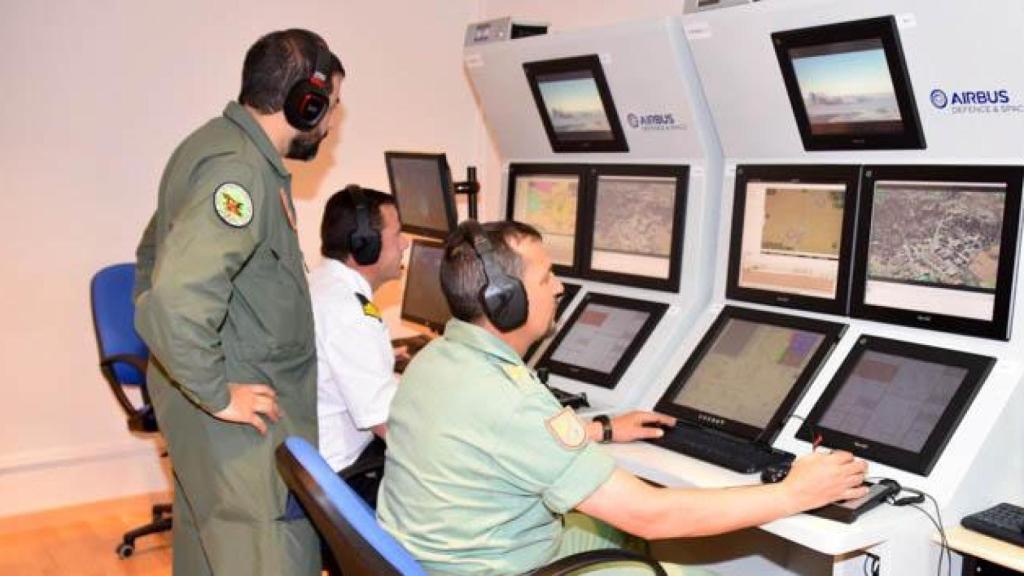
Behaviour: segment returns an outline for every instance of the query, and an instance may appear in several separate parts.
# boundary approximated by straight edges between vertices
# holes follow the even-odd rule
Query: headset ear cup
[[[359,230],[355,230],[350,237],[350,252],[357,263],[361,265],[372,265],[378,261],[381,248],[380,235],[372,229],[369,233]]]
[[[503,275],[493,279],[480,290],[480,299],[486,315],[493,325],[504,333],[520,327],[526,322],[528,315],[528,299],[524,287],[518,278]]]
[[[329,97],[320,89],[315,86],[308,80],[301,80],[291,88],[286,98],[283,110],[287,121],[295,128],[302,131],[309,131],[316,127],[325,116],[329,106]]]

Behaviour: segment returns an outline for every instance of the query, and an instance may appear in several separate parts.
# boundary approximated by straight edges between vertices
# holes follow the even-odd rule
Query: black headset
[[[371,221],[369,201],[363,191],[358,185],[351,184],[344,189],[350,194],[354,206],[356,228],[349,233],[349,252],[357,263],[364,266],[376,263],[381,251],[381,240],[380,231],[374,228]]]
[[[478,298],[486,316],[494,326],[503,332],[508,332],[520,327],[526,322],[528,314],[528,298],[521,280],[505,273],[493,258],[494,249],[483,228],[476,220],[467,220],[459,224],[477,258],[482,264],[485,282],[479,291]]]
[[[310,77],[299,80],[291,87],[286,97],[283,108],[285,117],[289,124],[300,131],[309,131],[315,128],[325,117],[329,108],[330,100],[330,54],[327,49],[316,41],[317,53],[313,71]]]

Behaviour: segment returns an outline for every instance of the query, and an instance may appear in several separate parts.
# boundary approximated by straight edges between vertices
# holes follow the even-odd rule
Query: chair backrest
[[[101,363],[112,358],[124,356],[135,357],[144,362],[148,359],[149,353],[146,345],[134,328],[134,303],[132,297],[134,285],[134,263],[111,265],[96,272],[91,283],[91,303],[94,325]],[[145,372],[139,370],[137,365],[127,362],[109,362],[110,370],[119,385],[145,386]]]
[[[304,439],[294,436],[286,439],[276,450],[277,467],[284,481],[297,497],[323,539],[327,542],[344,576],[372,575],[377,576],[426,576],[426,573],[404,547],[380,526],[373,511],[331,468],[314,447]]]

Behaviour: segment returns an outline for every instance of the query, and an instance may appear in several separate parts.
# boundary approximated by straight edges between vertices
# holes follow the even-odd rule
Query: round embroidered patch
[[[246,227],[253,219],[253,205],[249,193],[239,184],[232,182],[226,182],[217,187],[213,195],[214,207],[217,214],[224,222],[233,227]]]

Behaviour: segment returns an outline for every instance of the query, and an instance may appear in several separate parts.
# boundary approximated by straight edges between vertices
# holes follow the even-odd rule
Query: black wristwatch
[[[601,414],[603,415],[597,415],[593,417],[593,421],[600,422],[602,429],[602,438],[599,443],[610,443],[613,438],[613,428],[609,416]]]

